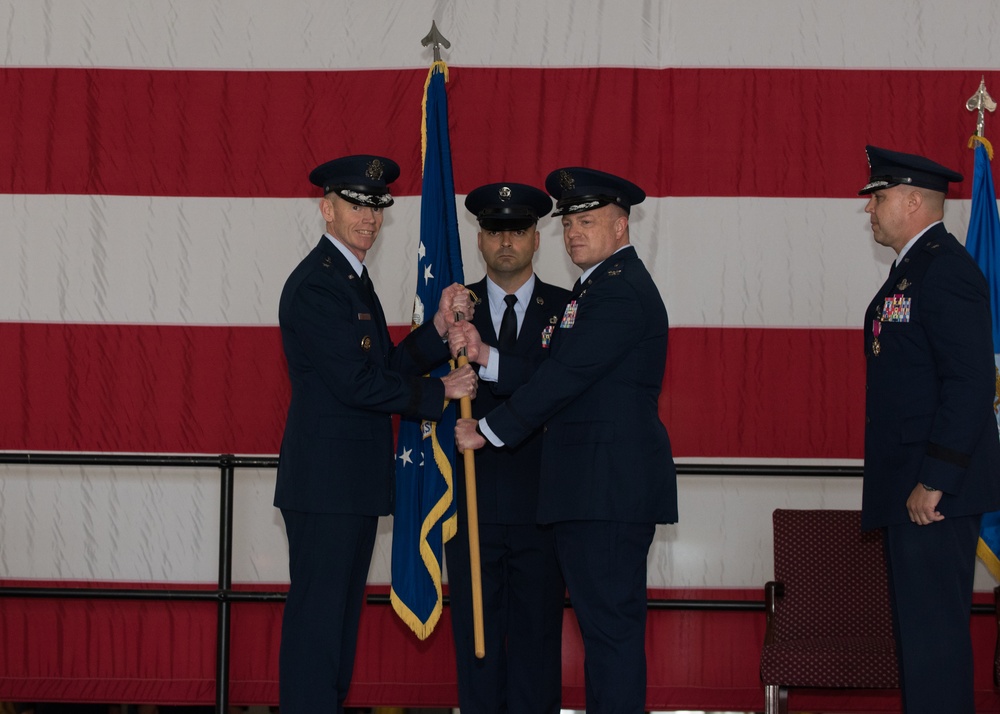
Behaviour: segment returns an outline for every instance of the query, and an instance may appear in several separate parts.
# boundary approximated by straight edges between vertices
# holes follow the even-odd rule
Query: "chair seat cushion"
[[[853,636],[849,637],[820,637],[787,640],[763,646],[761,662],[761,680],[766,685],[795,686],[808,687],[895,688],[899,686],[895,646],[892,637],[876,636]]]

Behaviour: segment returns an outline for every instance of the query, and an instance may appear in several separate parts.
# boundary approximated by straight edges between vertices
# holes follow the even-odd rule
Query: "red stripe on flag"
[[[280,444],[289,392],[279,331],[276,327],[230,327],[28,323],[0,323],[0,393],[6,395],[0,423],[0,448],[11,450],[183,453],[276,453]]]
[[[670,331],[666,374],[660,404],[661,418],[668,427],[676,457],[836,458],[863,458],[865,365],[862,330],[818,329],[675,328]]]
[[[33,323],[0,323],[0,393],[6,396],[0,417],[0,448],[8,450],[273,454],[279,450],[289,393],[279,330],[275,327],[96,325]],[[863,449],[864,363],[860,330],[681,328],[671,330],[667,369],[660,409],[678,457],[808,458],[861,458]],[[393,328],[395,340],[404,336],[406,325]]]
[[[965,140],[971,132],[969,115],[961,109],[980,71],[691,68],[450,68],[451,134],[457,191],[464,194],[490,177],[508,176],[540,185],[549,169],[584,163],[629,176],[654,196],[854,197],[865,176],[864,144],[871,143],[929,155],[948,166],[961,167],[969,163]],[[393,190],[400,195],[417,195],[420,184],[420,97],[425,70],[303,71],[182,71],[57,68],[0,68],[0,163],[0,193],[25,193],[277,197],[312,196],[306,170],[331,156],[368,152],[387,154],[401,164],[403,175]],[[1000,84],[1000,72],[986,72],[986,83]],[[955,195],[969,196],[968,181]]]

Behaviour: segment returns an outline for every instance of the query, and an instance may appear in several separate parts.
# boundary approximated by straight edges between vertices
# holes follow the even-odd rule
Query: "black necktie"
[[[498,348],[502,350],[509,350],[513,348],[516,342],[517,334],[517,318],[514,307],[517,301],[516,295],[510,294],[505,296],[504,300],[507,306],[502,317],[498,338]]]
[[[366,266],[363,266],[363,268],[360,279],[368,297],[373,299],[374,291],[373,286]]]

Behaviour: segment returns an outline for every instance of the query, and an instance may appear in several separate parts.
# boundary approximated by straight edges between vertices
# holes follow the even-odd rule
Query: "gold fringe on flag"
[[[976,143],[981,143],[986,149],[989,159],[992,161],[994,153],[990,142],[984,137],[976,135],[972,135],[968,142],[968,148],[973,149]]]

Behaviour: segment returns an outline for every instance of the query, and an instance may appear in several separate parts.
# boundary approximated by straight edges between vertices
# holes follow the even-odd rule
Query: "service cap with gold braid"
[[[857,195],[867,195],[877,191],[899,185],[907,185],[947,193],[949,183],[963,181],[962,175],[922,156],[894,151],[868,145],[866,151],[870,166],[870,176],[867,184],[859,191]]]
[[[371,155],[353,155],[336,159],[322,164],[313,169],[308,178],[313,184],[322,188],[324,195],[334,193],[350,203],[366,207],[383,208],[393,205],[394,201],[387,186],[397,179],[400,173],[399,167],[392,159]]]
[[[637,185],[623,178],[598,170],[581,167],[568,167],[552,171],[545,180],[546,190],[556,199],[556,210],[553,216],[559,216],[591,210],[610,204],[618,205],[628,213],[631,206],[642,202],[646,196],[645,192]]]

